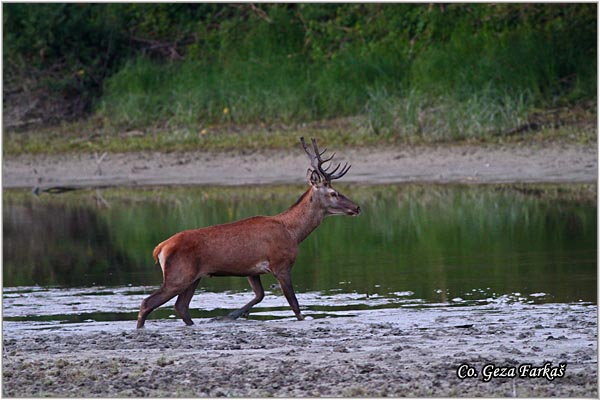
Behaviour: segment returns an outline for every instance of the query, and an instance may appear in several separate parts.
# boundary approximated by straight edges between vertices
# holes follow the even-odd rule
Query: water
[[[339,186],[340,190],[358,203],[364,211],[359,217],[329,217],[302,245],[293,272],[294,284],[303,312],[315,318],[352,315],[365,310],[401,307],[453,307],[516,303],[596,303],[597,225],[596,186],[481,186],[401,185],[397,186]],[[262,186],[258,188],[173,188],[91,191],[35,198],[26,192],[5,191],[3,203],[4,233],[3,286],[4,320],[44,327],[60,324],[135,320],[141,300],[161,285],[161,269],[153,264],[151,254],[155,244],[182,230],[235,220],[256,214],[273,215],[288,207],[303,193],[303,186]],[[191,304],[192,319],[222,316],[246,303],[253,295],[245,278],[204,278]],[[255,308],[251,318],[269,319],[294,317],[272,276],[263,276],[267,298]],[[173,302],[151,314],[150,318],[174,318]]]

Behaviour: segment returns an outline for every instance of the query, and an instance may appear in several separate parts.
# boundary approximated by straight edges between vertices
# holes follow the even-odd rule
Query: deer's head
[[[311,165],[307,172],[307,181],[312,187],[312,196],[311,200],[324,210],[326,215],[347,215],[356,216],[361,212],[360,207],[347,197],[336,190],[331,185],[331,181],[343,177],[351,167],[347,163],[340,169],[340,163],[334,168],[332,168],[331,161],[336,153],[325,159],[321,159],[327,149],[320,152],[317,146],[316,140],[312,137],[312,153],[309,147],[305,142],[303,137],[300,138],[303,147],[310,159]],[[324,166],[327,162],[330,165]]]

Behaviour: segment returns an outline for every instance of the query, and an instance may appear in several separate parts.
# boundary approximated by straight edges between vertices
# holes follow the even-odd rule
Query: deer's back
[[[297,253],[297,246],[284,225],[272,217],[257,216],[235,222],[203,228],[183,231],[174,235],[157,246],[154,253],[156,258],[159,253],[163,252],[163,257],[168,266],[182,263],[197,268],[200,276],[221,275],[233,275],[244,276],[272,272],[281,265],[294,261]]]

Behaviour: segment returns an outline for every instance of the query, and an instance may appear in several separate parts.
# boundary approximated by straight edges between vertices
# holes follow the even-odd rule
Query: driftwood
[[[36,186],[32,188],[32,194],[36,196],[43,194],[62,194],[62,193],[80,190],[96,190],[105,189],[113,187],[122,186],[122,182],[111,182],[113,183],[100,184],[94,185],[96,184],[69,185],[43,186]]]
[[[86,189],[85,187],[67,186],[55,186],[44,188],[42,188],[38,186],[37,186],[32,189],[32,194],[36,196],[38,196],[43,193],[54,194],[59,194],[72,191]]]
[[[59,194],[72,191],[79,190],[92,189],[96,189],[98,195],[100,189],[117,185],[113,183],[114,184],[90,185],[61,185],[45,187],[35,186],[32,190],[32,195],[38,196],[43,193],[52,194]],[[109,153],[105,152],[100,155],[97,153],[94,154],[95,159],[96,167],[95,175],[101,176],[102,174],[101,164]]]

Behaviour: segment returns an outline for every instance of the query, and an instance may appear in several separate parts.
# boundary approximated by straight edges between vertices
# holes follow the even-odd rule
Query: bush
[[[509,128],[519,123],[533,107],[545,107],[596,99],[596,4],[258,4],[161,4],[4,4],[5,83],[31,70],[40,71],[38,83],[51,92],[78,97],[104,120],[119,128],[163,125],[195,128],[211,124],[290,123],[364,114],[374,133],[455,136],[468,136]]]

